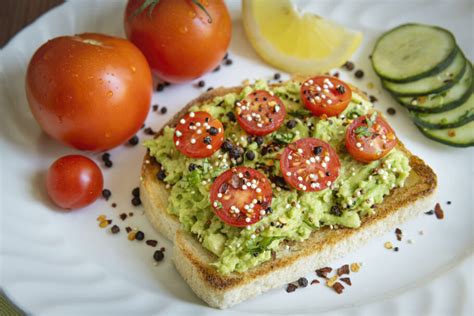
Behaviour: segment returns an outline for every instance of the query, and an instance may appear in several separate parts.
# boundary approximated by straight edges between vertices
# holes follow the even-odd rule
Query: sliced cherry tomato
[[[210,156],[221,147],[224,139],[224,129],[222,123],[218,120],[214,118],[208,113],[203,111],[197,112],[189,112],[180,119],[176,127],[174,137],[174,141],[178,150],[185,155],[192,158],[202,158]]]
[[[271,182],[261,173],[254,169],[242,166],[235,167],[226,171],[217,177],[212,186],[210,194],[210,201],[217,216],[223,221],[231,226],[242,227],[253,224],[261,220],[266,214],[271,212],[272,191],[271,186]]]
[[[103,177],[100,169],[95,162],[88,158],[80,155],[69,155],[60,158],[53,163],[48,170],[46,178],[46,185],[48,194],[54,203],[64,209],[75,209],[84,207],[95,201],[101,194],[103,187]]]
[[[335,116],[343,112],[350,102],[352,97],[352,92],[350,87],[342,81],[336,78],[328,76],[319,76],[307,80],[302,84],[300,92],[301,98],[306,106],[314,115],[319,116],[324,114],[327,116]]]
[[[394,131],[381,115],[374,111],[373,113],[368,115],[359,117],[352,122],[348,127],[346,131],[346,137],[345,144],[348,151],[354,159],[363,162],[370,162],[381,158],[388,154],[397,143],[397,138]]]
[[[286,110],[284,105],[280,98],[271,94],[267,91],[263,90],[258,90],[249,94],[241,101],[236,103],[236,109],[237,119],[241,127],[248,133],[252,135],[261,136],[268,134],[278,129],[282,124],[286,115]]]
[[[319,191],[331,186],[337,178],[339,174],[340,162],[337,154],[329,144],[319,139],[313,138],[303,138],[288,145],[284,150],[280,159],[280,165],[285,181],[298,190],[307,191]]]

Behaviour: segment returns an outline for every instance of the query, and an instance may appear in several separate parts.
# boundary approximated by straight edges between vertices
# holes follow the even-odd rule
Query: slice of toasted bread
[[[410,159],[411,172],[403,188],[395,188],[391,192],[377,208],[376,215],[363,218],[361,227],[357,229],[344,228],[334,229],[325,228],[313,232],[308,240],[291,244],[289,249],[282,245],[275,258],[245,272],[222,275],[209,263],[216,261],[216,257],[208,251],[191,235],[180,229],[178,218],[167,213],[166,209],[168,197],[168,191],[163,182],[157,180],[156,175],[161,166],[147,154],[142,167],[141,197],[147,215],[154,228],[174,242],[174,251],[173,260],[177,269],[196,294],[212,307],[226,308],[274,288],[279,287],[331,262],[358,248],[370,239],[389,230],[410,218],[417,215],[433,206],[437,182],[436,175],[421,159],[411,154],[400,142],[397,147],[404,151]],[[169,124],[174,125],[179,117],[191,106],[230,92],[237,92],[240,88],[217,89],[205,94],[188,104]]]

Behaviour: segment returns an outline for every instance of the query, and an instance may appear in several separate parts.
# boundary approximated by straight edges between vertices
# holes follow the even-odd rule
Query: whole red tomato
[[[220,62],[224,56],[230,43],[231,31],[231,21],[227,8],[222,0],[129,0],[126,8],[124,20],[126,35],[145,55],[152,69],[163,79],[170,82],[182,82],[194,79],[215,68]]]
[[[46,180],[46,185],[48,194],[54,203],[64,209],[75,209],[84,207],[95,201],[101,193],[103,188],[103,177],[100,169],[95,162],[88,158],[80,155],[69,155],[60,158],[53,163],[48,170]]]
[[[100,34],[83,34],[74,36],[64,36],[53,39],[42,45],[34,54],[29,64],[26,79],[26,92],[31,111],[43,130],[52,137],[70,146],[83,150],[100,151],[112,148],[125,142],[137,132],[143,123],[148,113],[152,92],[152,79],[150,70],[146,60],[140,50],[127,40]]]

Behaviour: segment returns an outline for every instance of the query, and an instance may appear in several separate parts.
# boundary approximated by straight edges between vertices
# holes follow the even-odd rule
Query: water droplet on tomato
[[[190,18],[195,18],[196,17],[196,13],[192,11],[189,11],[188,14]]]
[[[131,67],[132,72],[136,73],[134,72],[136,72],[136,67],[132,66]]]
[[[107,93],[108,98],[109,97],[112,97],[113,95],[113,93],[110,89]]]
[[[181,26],[179,29],[180,32],[183,33],[187,33],[188,32],[188,28],[185,26]]]

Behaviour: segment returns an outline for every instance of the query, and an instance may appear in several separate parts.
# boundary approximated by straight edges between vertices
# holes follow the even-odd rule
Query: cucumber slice
[[[465,147],[474,146],[474,121],[470,122],[457,128],[449,129],[427,129],[419,126],[420,131],[427,137],[438,142],[448,145],[456,147]]]
[[[383,86],[393,94],[397,96],[417,96],[438,93],[448,89],[458,82],[461,78],[464,72],[467,62],[460,50],[458,50],[456,56],[450,65],[440,73],[414,81],[406,83],[396,83],[383,80],[382,81]]]
[[[436,94],[431,94],[419,97],[398,97],[397,100],[401,105],[412,111],[430,113],[438,113],[453,109],[465,103],[469,98],[472,92],[474,85],[472,64],[468,63],[468,64],[461,80],[453,86],[447,90]]]
[[[379,38],[374,47],[372,54],[372,65],[376,73],[385,80],[395,82],[407,82],[412,81],[438,73],[447,67],[452,61],[456,54],[456,44],[454,36],[448,31],[442,28],[433,26],[418,24],[404,24],[393,29],[385,33]]]
[[[409,112],[413,120],[417,125],[422,127],[434,129],[438,129],[453,128],[461,126],[473,120],[474,120],[474,95],[473,93],[465,103],[460,106],[446,112],[429,114],[425,113]],[[472,132],[474,133],[474,129]]]

